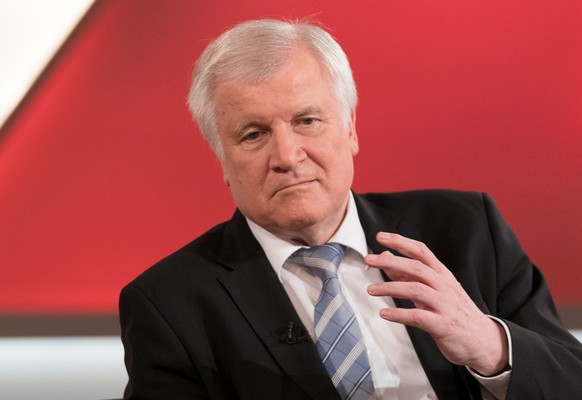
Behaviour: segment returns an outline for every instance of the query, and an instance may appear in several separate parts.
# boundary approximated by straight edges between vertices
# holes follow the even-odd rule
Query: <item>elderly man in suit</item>
[[[348,60],[339,45],[323,29],[307,23],[262,20],[245,22],[225,32],[208,46],[197,62],[188,102],[201,129],[221,163],[225,182],[229,187],[237,207],[232,219],[217,226],[140,275],[121,292],[120,314],[129,380],[125,395],[126,399],[478,399],[582,399],[582,346],[561,326],[543,276],[525,254],[488,195],[467,192],[433,191],[361,195],[351,191],[358,140],[355,122],[357,95]]]

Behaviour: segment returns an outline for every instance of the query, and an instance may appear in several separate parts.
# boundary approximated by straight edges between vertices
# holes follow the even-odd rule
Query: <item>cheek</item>
[[[346,141],[329,145],[321,155],[321,160],[330,172],[335,173],[342,173],[347,170],[353,169],[353,155],[351,146]]]
[[[351,187],[354,176],[353,156],[349,150],[344,148],[343,150],[331,155],[328,159],[327,169],[327,173],[330,178],[330,182],[335,189],[342,191],[347,187]]]
[[[242,160],[238,159],[234,161],[231,160],[223,166],[223,173],[225,181],[230,188],[234,195],[248,195],[259,191],[263,181],[264,171],[261,169],[257,159],[248,159]]]

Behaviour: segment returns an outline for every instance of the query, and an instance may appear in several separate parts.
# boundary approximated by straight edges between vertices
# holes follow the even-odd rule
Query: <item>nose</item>
[[[293,131],[293,129],[288,124],[283,124],[272,131],[269,143],[270,149],[270,154],[269,165],[271,169],[277,172],[284,172],[293,171],[299,163],[303,161],[307,156],[303,147],[303,143],[299,134]]]

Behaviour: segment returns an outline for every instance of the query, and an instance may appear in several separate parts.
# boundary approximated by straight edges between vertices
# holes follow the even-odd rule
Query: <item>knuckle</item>
[[[417,261],[415,261],[411,263],[410,267],[411,273],[412,273],[416,276],[421,276],[424,274],[425,270],[426,267],[421,263]]]
[[[390,278],[394,281],[405,281],[407,280],[407,276],[405,274],[396,272],[389,272],[388,274]]]
[[[414,326],[423,326],[425,319],[423,316],[424,315],[420,312],[416,312],[411,314],[411,324]]]
[[[417,298],[421,296],[424,292],[424,285],[421,284],[416,282],[412,282],[411,284],[410,282],[408,289],[409,295],[413,298]]]
[[[421,242],[417,242],[416,248],[417,246],[417,252],[422,256],[428,256],[432,254],[430,250],[427,245]]]

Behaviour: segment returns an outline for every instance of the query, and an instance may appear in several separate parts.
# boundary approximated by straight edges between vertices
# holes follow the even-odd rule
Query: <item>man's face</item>
[[[224,151],[222,165],[225,182],[229,185],[236,205],[249,219],[281,238],[313,245],[323,243],[331,237],[343,219],[353,178],[353,157],[358,150],[354,116],[346,127],[342,120],[339,104],[333,92],[325,69],[307,51],[298,48],[280,72],[258,85],[233,85],[226,83],[219,84],[215,93],[215,100],[219,135]]]

